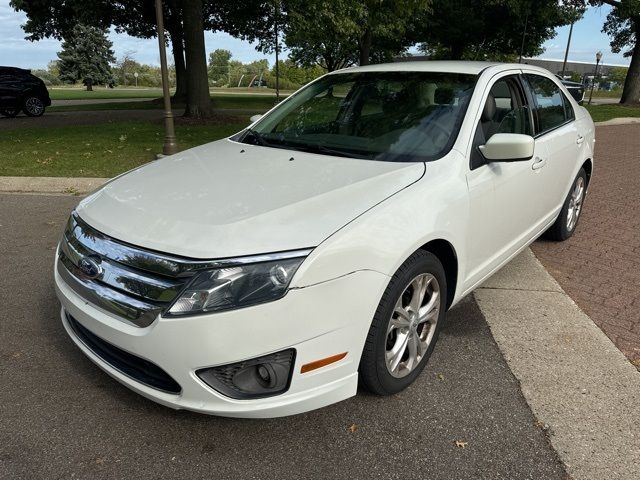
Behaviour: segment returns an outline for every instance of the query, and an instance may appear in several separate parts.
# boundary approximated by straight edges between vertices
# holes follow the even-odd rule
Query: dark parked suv
[[[37,77],[31,74],[29,70],[12,67],[4,67],[0,66],[0,114],[9,117],[15,117],[22,110],[27,116],[39,116],[43,114],[47,106],[51,105],[50,97],[47,89],[43,81]]]

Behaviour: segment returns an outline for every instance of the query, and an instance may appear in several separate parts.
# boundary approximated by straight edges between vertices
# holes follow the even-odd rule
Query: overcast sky
[[[0,0],[0,65],[8,65],[34,69],[46,67],[48,62],[57,58],[56,54],[60,49],[60,42],[48,39],[37,42],[26,41],[21,26],[27,19],[22,12],[15,12],[9,5],[9,0]],[[608,37],[600,31],[610,7],[605,6],[600,8],[590,8],[584,18],[575,25],[570,53],[569,60],[590,62],[595,60],[595,54],[599,49],[604,53],[602,62],[629,65],[629,59],[611,52]],[[133,52],[133,57],[141,63],[158,64],[157,39],[143,40],[111,32],[110,37],[117,58],[129,51]],[[205,37],[207,52],[221,47],[231,51],[235,59],[245,62],[266,58],[273,64],[273,56],[266,56],[257,51],[251,43],[239,40],[221,32],[215,33],[207,32]],[[545,52],[539,57],[562,59],[565,51],[569,27],[559,28],[556,37],[545,43]]]

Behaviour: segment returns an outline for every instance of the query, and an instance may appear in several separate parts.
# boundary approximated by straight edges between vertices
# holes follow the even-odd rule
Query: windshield
[[[243,132],[239,138],[240,142],[272,147],[307,151],[317,153],[375,160],[404,162],[429,161],[440,158],[450,150],[456,138],[476,81],[477,75],[425,72],[368,72],[364,73],[346,73],[327,75],[297,93],[251,128]]]

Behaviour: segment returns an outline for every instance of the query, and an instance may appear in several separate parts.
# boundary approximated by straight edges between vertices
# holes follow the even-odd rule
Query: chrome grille
[[[127,245],[106,236],[89,226],[74,214],[70,218],[59,247],[58,270],[64,281],[85,300],[139,327],[148,326],[177,296],[196,271],[207,267],[208,263],[175,258]],[[81,260],[88,258],[100,267],[96,276],[88,276],[80,266]]]
[[[312,249],[305,249],[214,260],[198,260],[164,254],[130,245],[107,236],[87,224],[74,212],[70,218],[58,249],[57,269],[64,282],[86,301],[138,327],[145,327],[151,324],[159,314],[166,310],[195,275],[201,271],[280,259],[295,258],[308,255]],[[88,260],[98,268],[90,275],[81,265]]]

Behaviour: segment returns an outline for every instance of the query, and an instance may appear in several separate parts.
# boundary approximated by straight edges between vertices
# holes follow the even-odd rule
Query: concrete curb
[[[583,313],[546,271],[530,250],[526,250],[478,289],[474,295],[495,339],[509,366],[520,383],[524,396],[541,425],[548,430],[551,442],[574,480],[640,479],[640,410],[636,407],[640,394],[640,374],[587,315]]]
[[[599,122],[595,122],[595,126],[608,126],[623,125],[640,123],[640,117],[622,117],[616,118],[610,120]]]
[[[64,194],[75,195],[88,193],[94,190],[109,180],[108,178],[79,178],[57,177],[16,177],[2,176],[0,179],[0,193],[31,193],[54,194]]]

